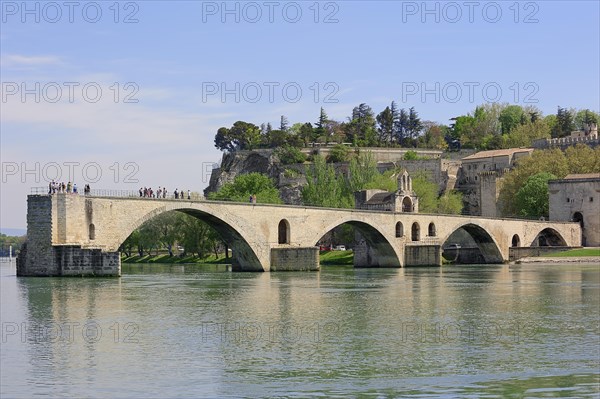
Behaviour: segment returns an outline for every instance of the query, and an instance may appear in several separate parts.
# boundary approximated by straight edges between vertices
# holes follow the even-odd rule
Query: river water
[[[600,397],[600,267],[596,265],[553,265],[445,266],[441,268],[363,269],[324,267],[321,272],[231,273],[224,266],[124,265],[122,278],[16,278],[14,264],[1,263],[1,397],[121,398],[224,397],[345,397],[378,398],[407,397],[473,398],[534,397]]]

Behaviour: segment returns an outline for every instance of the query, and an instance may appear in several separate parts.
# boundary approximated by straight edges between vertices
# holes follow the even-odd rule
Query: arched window
[[[520,238],[516,233],[512,238],[512,247],[520,247]]]
[[[431,222],[428,227],[428,236],[433,237],[437,236],[436,235],[436,228],[433,222]]]
[[[412,226],[411,233],[412,233],[411,237],[412,241],[420,241],[420,227],[418,223],[416,222],[414,222]]]
[[[290,242],[290,228],[289,223],[287,220],[283,219],[279,222],[278,229],[278,243],[281,244],[289,244]]]
[[[402,200],[402,212],[412,212],[413,208],[413,206],[411,198],[407,196]]]
[[[89,238],[90,240],[94,240],[96,235],[95,230],[95,226],[94,224],[90,224],[89,227]]]
[[[404,235],[403,229],[403,225],[401,222],[397,222],[396,224],[395,231],[395,236],[398,237],[403,237]]]

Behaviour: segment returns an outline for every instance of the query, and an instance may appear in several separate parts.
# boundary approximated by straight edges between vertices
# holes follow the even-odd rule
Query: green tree
[[[289,122],[286,116],[282,115],[281,116],[280,121],[280,125],[279,130],[286,132],[289,128]]]
[[[270,148],[277,148],[286,145],[288,142],[288,132],[281,130],[271,130],[266,133],[266,142]]]
[[[588,109],[578,111],[575,115],[574,120],[575,129],[580,130],[584,130],[586,125],[595,124],[597,125],[600,117],[597,113],[592,111]]]
[[[548,181],[557,177],[551,173],[543,172],[531,176],[526,180],[524,185],[518,190],[515,199],[515,205],[519,211],[519,215],[525,217],[533,217],[538,218],[542,216],[547,218],[549,213],[549,204]]]
[[[230,129],[223,127],[218,130],[215,139],[215,147],[223,151],[250,150],[258,147],[262,140],[260,127],[248,122],[236,121]]]
[[[343,162],[347,162],[350,153],[350,149],[345,145],[341,144],[336,144],[331,150],[330,154],[327,159],[328,162],[339,163]]]
[[[276,150],[275,153],[283,164],[286,165],[293,164],[302,163],[306,161],[306,155],[299,150],[298,148],[287,145],[284,145]]]
[[[422,173],[412,177],[412,187],[419,199],[419,212],[426,213],[436,213],[438,209],[438,193],[439,189],[437,185],[428,179],[424,173]]]
[[[301,126],[299,130],[299,136],[303,141],[305,146],[309,146],[307,145],[312,142],[314,137],[314,130],[311,123],[306,123],[302,125]]]
[[[351,193],[364,189],[371,183],[375,181],[378,175],[380,175],[377,169],[377,164],[374,157],[370,151],[365,153],[362,153],[358,156],[351,159],[349,166],[348,183],[348,188]]]
[[[394,117],[390,107],[386,107],[376,118],[378,126],[377,130],[378,136],[378,145],[381,146],[384,144],[389,144],[391,143],[394,131]]]
[[[346,127],[347,127],[347,137],[354,145],[363,146],[370,146],[375,144],[377,135],[376,132],[376,122],[374,114],[371,108],[366,103],[362,103],[353,109],[352,116]]]
[[[445,193],[438,198],[437,209],[436,213],[445,214],[461,214],[463,207],[463,196],[461,192],[455,191],[453,190]]]
[[[502,182],[499,196],[499,200],[502,205],[502,214],[505,216],[517,216],[521,215],[520,210],[515,201],[516,195],[519,190],[525,183],[529,177],[539,173],[545,172],[550,173],[559,178],[565,177],[569,172],[567,160],[564,153],[559,149],[534,151],[531,156],[521,159],[516,167],[506,174],[505,174]]]
[[[399,114],[398,112],[398,117],[395,122],[395,138],[400,146],[405,146],[408,133],[409,117],[407,113],[404,109],[400,109]]]
[[[517,105],[509,105],[503,109],[500,113],[499,117],[499,121],[501,125],[501,130],[503,135],[507,135],[514,129],[518,126],[527,121],[524,111],[522,107]]]
[[[550,138],[550,128],[544,119],[537,119],[533,122],[528,121],[524,124],[520,124],[513,129],[507,134],[502,136],[502,147],[507,148],[528,147],[532,146],[533,141],[537,139]]]
[[[586,173],[595,173],[600,172],[600,146],[593,149],[586,145],[580,143],[573,147],[568,147],[565,151],[565,157],[567,161],[568,169],[569,173],[581,174]]]
[[[344,178],[337,175],[332,165],[326,163],[325,159],[320,155],[315,155],[313,164],[306,169],[306,174],[307,184],[302,191],[302,200],[305,205],[340,208],[350,208],[354,207],[354,203],[352,195],[349,191]]]
[[[278,191],[275,187],[273,181],[267,176],[256,172],[247,174],[237,175],[232,183],[228,183],[222,186],[220,190],[214,193],[209,194],[209,199],[214,200],[221,200],[241,202],[248,202],[251,195],[256,195],[259,203],[273,203],[278,204],[282,203]]]
[[[574,116],[571,111],[570,111],[565,108],[559,107],[556,116],[556,123],[553,127],[552,133],[552,137],[555,138],[569,136],[575,128]]]
[[[409,110],[408,118],[407,133],[409,138],[411,142],[411,146],[414,146],[416,142],[415,141],[417,137],[421,134],[423,127],[421,120],[419,117],[417,112],[413,106]]]
[[[313,132],[314,137],[314,141],[315,140],[321,137],[326,141],[328,135],[327,133],[326,126],[328,121],[328,117],[323,107],[321,107],[320,112],[319,118],[316,124],[315,123],[315,128]]]

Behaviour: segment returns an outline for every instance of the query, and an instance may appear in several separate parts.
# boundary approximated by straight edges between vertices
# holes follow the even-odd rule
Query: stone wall
[[[292,247],[288,248],[282,247],[271,249],[271,271],[317,271],[320,269],[319,258],[319,251],[318,247],[304,247],[306,248]]]
[[[405,248],[405,261],[404,265],[408,267],[411,266],[442,266],[442,250],[440,245],[407,245]]]
[[[600,246],[600,203],[600,178],[586,178],[581,179],[569,179],[553,180],[549,181],[549,217],[551,221],[578,221],[577,216],[581,215],[583,227],[582,236],[582,245],[587,246]]]
[[[53,206],[52,197],[45,195],[29,195],[27,201],[27,246],[25,251],[21,251],[17,259],[17,275],[21,276],[26,275],[54,275],[58,274],[57,266],[54,261],[53,242]]]

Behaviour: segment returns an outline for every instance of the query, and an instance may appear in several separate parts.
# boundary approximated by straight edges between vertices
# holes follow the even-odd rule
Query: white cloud
[[[41,66],[56,65],[63,65],[63,62],[60,57],[51,55],[43,56],[31,56],[16,54],[3,55],[0,67],[5,68],[33,67]]]

